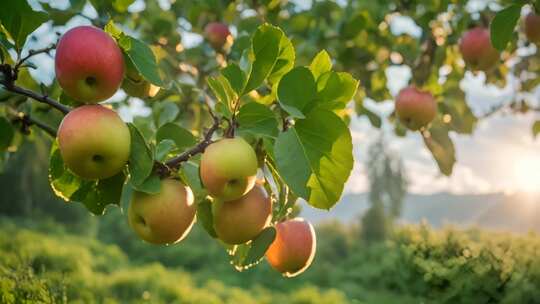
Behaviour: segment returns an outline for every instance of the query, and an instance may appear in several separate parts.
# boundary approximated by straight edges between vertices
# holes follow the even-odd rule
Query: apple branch
[[[170,174],[170,171],[178,168],[181,163],[187,161],[192,157],[200,153],[203,153],[207,146],[212,143],[212,137],[215,132],[219,129],[220,121],[217,117],[214,117],[214,121],[211,127],[206,131],[202,140],[196,145],[190,149],[169,160],[165,164],[166,170],[165,175]]]
[[[30,115],[22,112],[17,111],[8,107],[9,113],[15,116],[14,121],[22,123],[21,129],[25,134],[30,126],[35,126],[41,129],[52,137],[56,137],[57,130],[54,128],[34,118]]]
[[[15,65],[13,69],[14,73],[17,74],[20,68],[27,60],[36,55],[45,53],[48,54],[54,49],[56,48],[56,44],[53,44],[48,47],[40,49],[34,50],[29,50],[27,55],[19,60],[18,61]]]
[[[51,98],[46,94],[39,94],[33,91],[18,86],[14,83],[17,80],[19,69],[24,61],[25,61],[32,56],[40,53],[44,53],[46,49],[34,51],[27,56],[22,59],[13,67],[8,64],[0,65],[0,73],[4,74],[0,76],[0,83],[4,88],[6,90],[10,92],[28,97],[37,101],[48,105],[51,107],[56,109],[64,114],[66,114],[70,111],[69,107],[58,102]]]

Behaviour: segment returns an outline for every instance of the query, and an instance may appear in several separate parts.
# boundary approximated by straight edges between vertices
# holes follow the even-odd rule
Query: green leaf
[[[13,128],[9,121],[5,118],[4,117],[0,117],[0,152],[4,151],[9,147],[11,143],[15,133]]]
[[[14,1],[3,1],[2,5],[2,9],[0,9],[0,21],[4,27],[9,33],[14,42],[17,49],[20,50],[24,45],[28,35],[38,28],[41,24],[48,20],[48,14],[44,12],[38,12],[33,10],[28,4],[26,0],[18,0]]]
[[[126,211],[128,207],[132,197],[134,189],[130,179],[128,178],[124,185],[123,185],[120,202],[120,207]]]
[[[381,128],[382,122],[381,118],[376,114],[363,106],[361,106],[356,110],[358,115],[358,116],[365,115],[369,120],[372,125],[373,126],[377,128]]]
[[[65,105],[76,107],[81,105],[81,102],[78,101],[70,97],[62,90],[62,91],[59,98],[59,102]]]
[[[49,163],[49,181],[52,188],[56,195],[67,201],[81,202],[91,212],[96,215],[102,215],[109,204],[120,205],[122,194],[123,185],[126,178],[123,172],[106,179],[94,181],[81,179],[70,172],[63,162],[56,140],[52,145]]]
[[[287,38],[285,34],[282,34],[279,47],[279,52],[278,57],[270,75],[267,79],[272,83],[277,83],[282,76],[288,72],[294,67],[295,57],[295,50],[293,45],[289,38]]]
[[[198,221],[211,237],[216,238],[217,238],[217,235],[213,226],[212,203],[209,199],[204,199],[198,203],[197,206],[197,223]]]
[[[116,11],[122,13],[126,12],[128,7],[135,1],[133,0],[114,0],[112,3],[112,5]]]
[[[297,120],[294,126],[280,134],[274,146],[275,159],[278,171],[294,194],[307,200],[309,204],[317,208],[329,209],[336,204],[342,193],[345,184],[351,172],[353,166],[352,141],[350,133],[344,122],[334,113],[326,110],[315,109],[303,120]]]
[[[104,31],[117,40],[121,38],[124,35],[121,29],[115,25],[114,21],[112,19],[105,25],[104,30]]]
[[[227,79],[231,87],[236,93],[239,96],[241,96],[245,87],[246,83],[246,76],[239,66],[235,64],[231,64],[221,70],[221,74]]]
[[[158,143],[164,140],[168,139],[174,141],[176,148],[182,151],[183,150],[196,144],[197,141],[195,136],[190,132],[179,125],[174,123],[168,123],[159,128],[156,134],[156,140]]]
[[[535,121],[532,127],[532,132],[534,137],[536,137],[540,131],[540,121]]]
[[[194,194],[196,201],[201,201],[207,196],[207,192],[202,184],[199,173],[199,165],[191,161],[186,161],[188,162],[184,162],[181,168],[181,175],[183,179],[192,190]]]
[[[262,24],[256,31],[252,38],[252,46],[250,50],[248,58],[251,63],[251,70],[244,92],[244,94],[260,86],[267,77],[269,76],[273,69],[279,55],[279,50],[281,39],[284,33],[278,28],[268,24]]]
[[[163,87],[164,85],[159,73],[159,71],[155,56],[151,49],[143,42],[130,36],[125,35],[119,40],[119,44],[138,71],[143,77],[151,83],[157,86]]]
[[[177,104],[173,102],[165,102],[161,103],[156,103],[160,106],[156,108],[154,108],[154,113],[158,113],[157,126],[160,127],[164,125],[164,124],[173,122],[178,116],[180,110]]]
[[[158,142],[158,143],[155,149],[155,158],[156,160],[161,162],[165,160],[169,154],[170,153],[175,149],[176,145],[174,141],[169,139],[165,139],[163,140]]]
[[[450,176],[453,170],[453,166],[456,162],[454,145],[448,133],[448,129],[444,126],[436,123],[433,123],[432,127],[429,130],[429,134],[424,134],[423,138],[425,143],[427,147],[431,152],[433,156],[436,161],[441,172],[445,175]]]
[[[310,69],[313,75],[316,80],[323,74],[332,70],[332,64],[331,59],[328,53],[324,50],[321,50],[312,61],[310,65]]]
[[[154,162],[151,151],[148,146],[144,138],[139,130],[132,123],[128,123],[131,135],[131,149],[128,167],[129,169],[131,179],[133,186],[137,187],[143,183],[150,175],[154,166]]]
[[[237,99],[237,95],[231,86],[231,85],[226,77],[222,75],[215,77],[207,77],[207,83],[211,89],[218,100],[218,101],[222,103],[225,108],[232,112],[233,102]]]
[[[149,194],[156,194],[160,192],[161,188],[161,180],[158,175],[152,174],[150,176],[145,179],[142,183],[138,184],[132,184],[133,189],[139,192],[143,192]]]
[[[256,136],[266,136],[274,138],[278,136],[278,122],[274,113],[267,106],[254,102],[250,102],[241,107],[239,111],[238,118],[239,127],[238,131],[252,134]]]
[[[235,246],[231,253],[232,253],[231,262],[237,270],[242,271],[250,268],[256,265],[263,259],[265,254],[267,250],[274,240],[276,236],[276,231],[274,227],[267,227],[254,239],[249,243]]]
[[[320,101],[328,103],[339,103],[344,107],[350,101],[351,101],[355,94],[358,86],[358,81],[353,78],[350,74],[343,72],[338,72],[331,71],[320,76],[317,83]]]
[[[278,100],[282,108],[290,114],[291,116],[299,118],[304,118],[304,108],[309,104],[314,102],[317,94],[317,90],[315,81],[313,75],[309,69],[304,67],[297,67],[285,74],[279,83],[277,91]]]
[[[520,16],[523,3],[518,3],[509,6],[502,10],[497,13],[490,25],[491,41],[494,47],[500,51],[503,51],[506,47],[511,38]]]

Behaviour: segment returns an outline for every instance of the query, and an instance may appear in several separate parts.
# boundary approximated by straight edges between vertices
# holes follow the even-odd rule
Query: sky
[[[351,176],[345,187],[345,193],[359,193],[368,191],[365,167],[367,151],[370,144],[378,138],[380,132],[384,133],[391,149],[402,158],[409,181],[409,192],[428,194],[438,192],[448,192],[458,194],[502,192],[508,193],[540,191],[540,139],[533,139],[531,128],[534,121],[540,119],[539,114],[531,113],[523,115],[507,115],[503,113],[479,121],[473,135],[451,135],[455,145],[457,162],[451,177],[442,176],[429,152],[425,147],[420,134],[410,132],[406,138],[399,138],[392,134],[392,126],[383,119],[384,123],[381,130],[373,128],[365,117],[353,117],[350,126],[353,140],[355,163]],[[474,75],[468,72],[460,85],[466,94],[466,101],[476,115],[481,115],[493,106],[509,102],[514,93],[512,89],[513,80],[509,79],[507,87],[484,86],[484,74]],[[406,85],[411,73],[409,67],[393,66],[386,71],[389,81],[388,86],[393,96]],[[41,68],[30,72],[44,83],[50,83],[54,74],[53,60],[45,55],[39,55],[34,62]],[[406,33],[418,37],[422,30],[408,17],[395,16],[391,23],[391,29],[396,34]],[[149,115],[150,111],[141,100],[132,99],[129,106],[120,108],[119,113],[127,122],[135,115]],[[35,36],[39,37],[38,41],[29,43],[30,48],[44,46],[56,41],[56,36],[47,24],[35,31]],[[366,99],[365,106],[384,117],[393,112],[393,101],[389,100],[381,103],[375,103]],[[86,24],[89,21],[77,16],[64,27],[58,28],[62,32],[77,25]],[[490,1],[471,1],[470,11],[482,10]],[[184,45],[197,44],[201,39],[195,35],[183,35]],[[540,105],[540,87],[528,98],[534,103]],[[137,0],[129,10],[144,10],[143,0]],[[87,6],[84,13],[91,16],[96,14],[91,7]],[[68,0],[54,1],[55,6],[63,7]],[[111,98],[117,101],[125,96],[121,91]],[[297,0],[304,7],[309,7],[309,1]],[[533,49],[522,49],[521,52],[533,52],[537,50]],[[163,0],[164,6],[168,2]]]

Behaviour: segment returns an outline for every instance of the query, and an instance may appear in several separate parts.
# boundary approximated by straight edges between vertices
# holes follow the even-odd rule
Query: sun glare
[[[532,156],[530,157],[519,157],[514,160],[513,173],[513,183],[516,191],[520,192],[535,193],[540,192],[540,157],[536,156]]]

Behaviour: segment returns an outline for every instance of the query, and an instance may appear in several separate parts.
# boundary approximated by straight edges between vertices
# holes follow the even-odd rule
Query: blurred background
[[[0,302],[15,303],[24,297],[40,303],[391,303],[540,303],[540,175],[540,142],[534,138],[529,126],[539,117],[534,111],[518,114],[501,111],[493,114],[491,109],[512,104],[520,92],[515,78],[508,74],[503,85],[486,84],[486,75],[466,72],[459,85],[474,116],[485,118],[477,122],[474,133],[469,135],[450,133],[455,146],[457,162],[451,176],[441,175],[420,134],[396,135],[393,124],[387,119],[393,113],[393,96],[408,83],[413,73],[408,65],[390,65],[384,69],[389,96],[381,100],[363,99],[361,106],[383,119],[378,129],[366,115],[350,115],[350,127],[353,135],[355,166],[340,203],[327,213],[302,204],[300,215],[316,224],[317,252],[313,265],[302,275],[293,279],[284,279],[266,264],[238,273],[228,262],[227,253],[197,225],[185,241],[175,246],[159,247],[143,243],[130,231],[123,208],[110,206],[105,215],[98,218],[90,215],[81,204],[64,202],[53,195],[47,179],[50,140],[43,136],[35,136],[21,144],[4,162],[0,177]],[[72,16],[66,26],[45,24],[34,33],[35,38],[28,43],[28,48],[39,48],[57,40],[56,34],[77,25],[90,23],[89,18],[98,18],[98,12],[87,3],[79,15]],[[150,116],[151,110],[142,100],[127,97],[121,90],[109,102],[118,104],[118,110],[126,122]],[[419,37],[423,31],[412,18],[397,14],[388,23],[392,34]],[[40,82],[50,86],[54,79],[53,58],[41,54],[32,62],[40,68],[29,73]],[[131,14],[142,14],[151,6],[164,11],[174,8],[175,2],[137,0],[126,9]],[[464,9],[473,17],[484,10],[501,8],[497,1],[469,1]],[[184,49],[199,48],[203,39],[197,32],[182,29],[181,44]],[[540,106],[540,88],[536,87],[525,97],[531,107]],[[299,12],[315,9],[313,1],[290,1]],[[519,48],[523,56],[537,52],[535,45],[524,45]],[[53,8],[64,9],[70,6],[70,1],[48,1]],[[33,7],[39,10],[40,4],[33,0]],[[338,5],[345,6],[347,1],[337,1]]]

